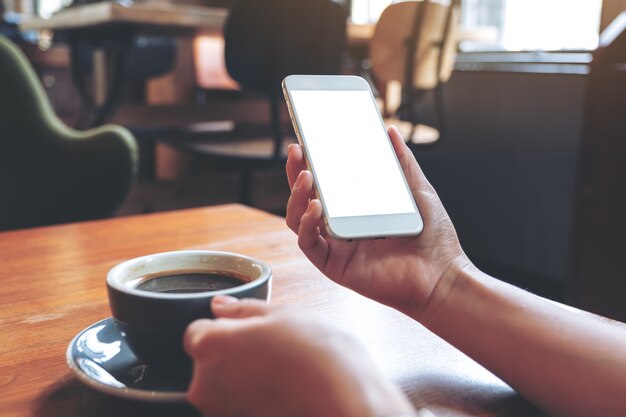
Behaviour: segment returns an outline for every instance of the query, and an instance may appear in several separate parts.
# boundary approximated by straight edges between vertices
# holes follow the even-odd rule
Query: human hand
[[[414,414],[413,407],[399,389],[380,373],[363,348],[353,337],[324,322],[317,316],[290,308],[270,305],[258,300],[240,300],[222,296],[213,299],[212,308],[217,320],[197,320],[188,327],[184,340],[186,350],[194,362],[193,378],[188,393],[188,400],[207,416],[288,417],[298,416],[333,417],[373,417]]]
[[[392,127],[388,132],[403,171],[424,220],[424,230],[420,236],[382,240],[362,240],[349,242],[336,239],[328,235],[324,229],[321,202],[315,197],[312,174],[307,170],[302,151],[299,145],[290,145],[286,169],[291,192],[287,207],[286,224],[299,235],[298,244],[310,261],[322,272],[337,283],[419,319],[427,307],[443,297],[435,296],[435,292],[446,294],[459,270],[471,264],[463,252],[452,224],[434,189],[425,177],[411,152],[404,142],[396,128]]]

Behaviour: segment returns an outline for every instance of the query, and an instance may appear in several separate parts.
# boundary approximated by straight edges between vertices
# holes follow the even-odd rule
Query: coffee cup
[[[216,295],[228,295],[239,298],[254,298],[268,300],[271,288],[271,269],[261,261],[239,254],[215,251],[188,250],[153,254],[125,261],[112,268],[107,275],[107,285],[109,302],[113,317],[125,341],[136,356],[158,372],[170,377],[188,378],[192,367],[191,360],[183,350],[183,333],[190,322],[201,318],[212,318],[211,301]]]

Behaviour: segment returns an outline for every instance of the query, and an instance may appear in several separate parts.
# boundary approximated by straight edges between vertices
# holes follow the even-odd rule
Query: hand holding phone
[[[423,222],[393,149],[370,88],[363,78],[352,76],[320,76],[292,75],[283,80],[283,89],[297,136],[304,152],[308,167],[313,175],[317,193],[323,206],[325,224],[328,232],[335,237],[343,239],[376,238],[418,235],[423,230]]]
[[[470,265],[459,243],[453,226],[436,192],[425,176],[397,129],[391,128],[388,132],[394,149],[426,224],[422,233],[418,236],[399,239],[362,239],[350,241],[335,238],[324,232],[323,208],[320,200],[316,198],[312,173],[307,168],[302,147],[298,145],[289,145],[286,168],[291,194],[287,206],[286,225],[298,235],[298,245],[307,258],[328,278],[367,297],[416,317],[421,314],[427,300],[432,300],[431,293],[443,275],[453,280],[455,268]]]

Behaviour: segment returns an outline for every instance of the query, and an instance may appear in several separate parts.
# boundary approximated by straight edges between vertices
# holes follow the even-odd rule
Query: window
[[[587,50],[596,49],[598,42],[602,0],[462,0],[461,20],[464,38],[461,42],[461,49],[465,51],[546,51],[569,50]],[[391,0],[352,0],[351,17],[354,23],[374,23],[386,6],[397,1]]]
[[[62,8],[68,6],[71,2],[67,0],[40,0],[34,3],[37,5],[37,13],[40,17],[49,18],[53,14]]]
[[[467,32],[491,30],[495,36],[487,42],[464,40],[461,45],[462,50],[545,51],[568,50],[589,50],[597,48],[599,37],[600,16],[602,0],[464,0],[462,4],[462,26]]]
[[[352,0],[351,5],[350,16],[353,23],[365,24],[368,23],[373,23],[378,20],[378,18],[382,12],[389,4],[397,2],[398,1],[386,0]]]

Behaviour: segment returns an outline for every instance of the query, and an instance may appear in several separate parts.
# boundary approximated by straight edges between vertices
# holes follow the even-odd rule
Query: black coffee
[[[140,279],[140,283],[134,288],[145,291],[163,293],[194,293],[221,290],[231,288],[245,284],[247,282],[241,278],[221,273],[207,273],[203,272],[175,273],[169,272],[165,273],[154,274]]]

